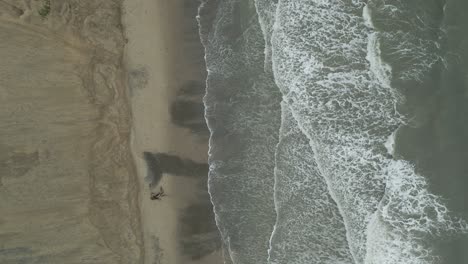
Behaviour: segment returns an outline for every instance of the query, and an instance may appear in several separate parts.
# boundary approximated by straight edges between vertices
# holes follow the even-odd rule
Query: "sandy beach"
[[[123,19],[127,43],[124,57],[128,73],[128,81],[132,111],[132,127],[131,146],[136,165],[140,188],[141,224],[144,242],[145,263],[222,263],[218,233],[214,222],[214,218],[206,188],[208,133],[203,115],[202,97],[204,93],[204,81],[206,76],[203,57],[203,49],[199,40],[196,18],[198,2],[186,0],[171,1],[167,0],[154,1],[148,0],[126,0],[124,4]],[[151,192],[158,193],[162,187],[166,195],[157,200],[150,200]]]
[[[139,0],[0,0],[0,264],[196,264],[273,263],[352,263],[381,264],[436,263],[453,264],[468,263],[468,177],[468,73],[467,1],[383,1]]]
[[[2,58],[0,65],[0,208],[0,264],[34,263],[68,263],[73,264],[118,263],[122,264],[141,263],[143,259],[142,240],[137,199],[138,187],[129,141],[130,129],[130,113],[122,57],[124,45],[121,22],[121,4],[115,1],[26,1],[6,0],[0,2],[0,54]]]
[[[207,145],[208,133],[203,115],[202,97],[204,93],[205,67],[196,21],[197,1],[149,0],[103,1],[1,0],[0,5],[0,114],[0,226],[0,264],[32,263],[103,264],[109,263],[134,264],[221,263],[219,236],[207,190]],[[151,194],[162,191],[161,199],[150,199]]]

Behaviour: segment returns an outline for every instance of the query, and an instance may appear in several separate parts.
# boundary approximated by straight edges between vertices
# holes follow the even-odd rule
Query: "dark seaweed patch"
[[[49,14],[51,9],[51,5],[50,0],[45,0],[42,7],[38,11],[39,15],[43,18],[46,18]]]

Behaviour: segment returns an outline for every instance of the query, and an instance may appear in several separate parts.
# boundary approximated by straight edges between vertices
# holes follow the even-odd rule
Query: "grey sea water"
[[[360,263],[449,264],[468,263],[468,153],[468,19],[464,14],[468,9],[468,2],[461,0],[277,0],[206,0],[201,6],[199,16],[201,38],[205,48],[208,75],[205,102],[205,115],[211,132],[209,188],[218,227],[223,237],[226,263]]]
[[[209,156],[210,171],[209,176],[209,190],[214,207],[217,222],[225,247],[226,263],[264,263],[268,256],[268,243],[276,217],[274,206],[273,193],[275,160],[274,156],[279,132],[281,112],[279,106],[281,98],[280,93],[274,84],[271,72],[265,72],[263,68],[264,61],[262,36],[255,8],[251,2],[227,1],[210,1],[203,6],[200,15],[202,41],[205,46],[208,76],[207,81],[207,92],[205,98],[206,116],[211,134]]]

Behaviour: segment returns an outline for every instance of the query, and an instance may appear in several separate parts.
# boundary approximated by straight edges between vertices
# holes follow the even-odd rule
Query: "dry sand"
[[[128,70],[128,78],[133,118],[132,147],[140,183],[140,204],[145,253],[145,263],[151,264],[158,263],[223,263],[219,248],[219,237],[206,188],[207,166],[207,131],[203,114],[202,97],[204,93],[205,71],[202,48],[197,32],[196,16],[198,1],[192,0],[125,0],[124,5],[124,24],[128,43],[126,47],[125,60]],[[150,200],[150,191],[157,192],[162,185],[167,195],[160,200]]]
[[[39,263],[95,264],[100,263],[142,263],[143,258],[142,241],[137,196],[137,181],[129,144],[130,118],[122,60],[124,45],[121,22],[121,2],[111,0],[70,0],[66,1],[50,0],[0,0],[0,7],[0,247],[0,264]]]
[[[207,132],[203,116],[204,71],[203,51],[198,38],[195,18],[198,2],[194,0],[18,0],[0,0],[0,260],[1,264],[36,263],[98,264],[222,263],[219,238],[206,188],[207,174]],[[160,200],[150,200],[150,191],[158,191],[162,185],[167,195]]]

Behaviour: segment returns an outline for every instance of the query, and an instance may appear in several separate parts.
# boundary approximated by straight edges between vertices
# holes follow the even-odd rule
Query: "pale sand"
[[[165,173],[158,186],[163,186],[167,196],[160,200],[150,200],[150,187],[144,179],[147,174],[147,165],[143,157],[143,152],[166,153],[203,164],[207,162],[207,139],[193,134],[189,129],[174,125],[169,110],[176,98],[178,89],[191,81],[204,82],[203,65],[198,59],[203,58],[203,54],[193,54],[200,51],[193,17],[187,18],[185,7],[190,0],[124,0],[123,18],[127,40],[125,59],[127,67],[131,98],[133,128],[131,146],[135,160],[140,187],[140,201],[142,228],[145,252],[145,264],[164,263],[172,264],[183,263],[222,263],[221,253],[217,251],[198,260],[194,260],[182,252],[186,249],[180,247],[180,213],[199,199],[201,191],[199,184],[204,182],[198,178],[172,176]],[[193,219],[194,224],[199,220]],[[200,235],[214,235],[212,233]],[[159,187],[152,188],[157,191]]]
[[[147,173],[142,151],[167,154],[167,161],[177,167],[180,161],[174,154],[194,162],[182,161],[186,174],[193,166],[205,168],[207,147],[206,136],[194,136],[189,129],[173,125],[167,109],[177,97],[178,88],[192,81],[203,83],[203,69],[199,60],[204,55],[192,51],[199,44],[192,23],[185,23],[182,6],[188,6],[181,1],[129,0],[125,4],[128,39],[126,68],[122,68],[122,56],[125,44],[121,23],[121,2],[112,0],[50,0],[50,11],[43,18],[39,13],[49,0],[0,0],[0,133],[0,264],[30,263],[105,264],[169,263],[221,263],[220,253],[216,252],[218,233],[212,225],[212,214],[204,184],[207,178],[163,175],[162,182],[168,196],[161,201],[150,201],[148,185],[142,180]],[[130,149],[130,97],[133,114],[133,158]],[[200,120],[184,120],[177,123],[187,126],[200,124]],[[204,250],[201,259],[193,260],[198,247]],[[178,116],[188,115],[183,110]],[[189,36],[182,31],[192,31]],[[193,109],[200,110],[199,104]]]
[[[130,264],[142,263],[143,256],[139,215],[136,197],[138,193],[133,162],[129,148],[130,120],[125,81],[121,62],[124,44],[120,20],[120,2],[111,0],[70,0],[66,1],[28,0],[0,0],[0,215],[0,264],[34,263],[101,264],[113,263]],[[41,17],[39,13],[49,1],[51,9]]]

